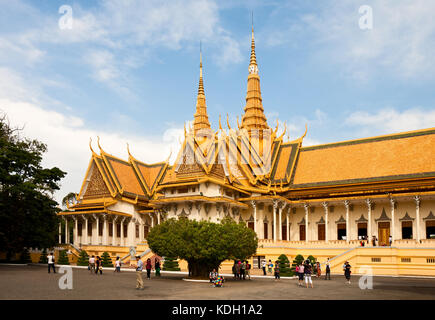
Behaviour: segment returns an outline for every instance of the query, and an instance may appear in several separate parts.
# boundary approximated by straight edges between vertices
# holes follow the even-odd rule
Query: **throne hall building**
[[[278,135],[278,125],[268,123],[264,111],[260,87],[260,78],[255,49],[254,33],[252,29],[251,51],[244,112],[236,127],[231,127],[227,118],[225,130],[219,118],[219,129],[211,128],[207,112],[201,60],[196,110],[193,116],[193,125],[185,130],[184,139],[175,163],[171,165],[168,160],[152,164],[143,163],[129,152],[129,159],[120,159],[103,150],[98,141],[99,153],[94,152],[90,143],[91,158],[75,204],[59,214],[66,221],[65,230],[60,230],[59,242],[67,243],[75,257],[83,248],[89,254],[101,255],[104,250],[128,263],[137,253],[143,260],[153,256],[146,242],[148,231],[168,218],[185,218],[218,222],[227,216],[245,224],[256,232],[259,239],[257,254],[251,260],[254,268],[258,268],[261,260],[275,259],[284,252],[291,260],[298,254],[315,256],[321,263],[330,257],[332,272],[342,272],[343,261],[349,261],[355,273],[363,273],[364,268],[370,268],[375,274],[396,275],[406,274],[435,275],[435,127],[426,129],[306,147],[302,144],[307,131],[299,139],[286,141],[285,131]],[[223,271],[230,271],[231,261],[222,265]],[[66,230],[73,225],[72,239]],[[186,270],[186,263],[180,261],[181,268]]]

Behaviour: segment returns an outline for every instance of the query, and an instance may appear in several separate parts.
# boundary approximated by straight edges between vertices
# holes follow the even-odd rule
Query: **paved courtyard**
[[[277,281],[265,278],[256,278],[250,281],[235,281],[228,278],[223,288],[213,288],[207,283],[182,281],[183,275],[173,274],[163,274],[161,278],[153,278],[147,281],[144,273],[145,290],[135,290],[136,273],[126,271],[119,273],[107,270],[101,275],[90,274],[86,269],[73,269],[73,290],[59,290],[58,282],[61,274],[48,274],[45,266],[18,266],[0,265],[0,299],[67,299],[71,300],[80,299],[176,299],[193,299],[197,300],[218,299],[228,300],[233,299],[241,300],[284,299],[373,299],[377,300],[394,299],[426,299],[435,300],[435,279],[419,278],[406,278],[374,277],[373,282],[374,286],[373,290],[361,290],[358,285],[359,276],[354,276],[350,285],[345,284],[344,277],[339,275],[333,275],[331,281],[314,278],[314,289],[309,289],[298,287],[297,280],[283,280]]]

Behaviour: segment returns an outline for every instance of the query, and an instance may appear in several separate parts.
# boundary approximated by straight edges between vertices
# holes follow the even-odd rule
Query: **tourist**
[[[150,274],[151,276],[151,271],[152,267],[151,260],[149,257],[147,260],[146,267],[147,275],[147,279],[151,279]]]
[[[214,283],[218,275],[218,272],[217,274],[216,269],[213,269],[213,271],[211,271],[209,275],[210,283]]]
[[[155,262],[155,276],[158,277],[156,276],[160,277],[160,262],[156,257]]]
[[[280,280],[280,270],[278,261],[275,261],[274,276],[275,274],[275,281]]]
[[[303,286],[304,276],[304,268],[305,268],[302,262],[297,267],[296,273],[297,271],[298,275],[298,279],[299,281],[298,285],[300,286]]]
[[[249,280],[251,280],[250,273],[251,266],[247,260],[246,262],[246,269],[245,273],[246,271],[246,276],[250,277],[249,278]]]
[[[392,237],[390,234],[389,239],[389,246],[393,245],[392,244]]]
[[[102,273],[102,269],[103,269],[102,265],[102,261],[100,257],[98,256],[97,255],[95,269],[95,274],[98,274],[99,271],[101,275]]]
[[[213,287],[221,287],[223,286],[223,282],[225,281],[223,276],[219,275],[217,275],[213,285]]]
[[[55,268],[55,258],[53,253],[51,253],[47,256],[48,262],[48,273],[50,273],[50,269],[52,268],[54,273],[56,273]]]
[[[331,280],[330,275],[330,263],[329,258],[327,258],[325,271],[326,272],[325,276],[325,280]]]
[[[119,256],[117,256],[115,263],[115,271],[113,272],[120,272],[121,264],[121,262]]]
[[[263,259],[262,262],[263,275],[265,276],[266,274],[266,264],[267,266],[266,260]]]
[[[239,261],[237,261],[236,266],[236,279],[239,279],[240,281],[240,276],[241,262]]]
[[[246,274],[246,265],[245,261],[242,261],[240,264],[240,276],[241,280],[243,277],[243,280],[245,280]]]
[[[373,246],[376,246],[376,238],[374,235],[372,238],[372,242]]]
[[[235,260],[232,268],[232,271],[234,275],[234,279],[238,278],[237,277],[237,260]]]
[[[345,263],[344,272],[344,274],[348,284],[352,283],[350,282],[351,272],[351,266],[347,260]]]
[[[304,274],[306,286],[307,289],[308,287],[308,283],[310,283],[312,289],[313,287],[313,283],[311,278],[312,272],[312,267],[308,259],[304,267]]]
[[[268,267],[268,273],[272,273],[273,263],[272,264],[271,260],[269,260]]]
[[[320,278],[321,274],[321,266],[319,262],[316,263],[317,278]]]
[[[136,272],[137,275],[136,288],[137,289],[143,290],[144,288],[143,281],[142,277],[143,263],[139,256],[136,256],[137,263]]]
[[[93,254],[89,259],[89,266],[88,270],[89,269],[91,273],[94,273],[95,271],[95,258]]]

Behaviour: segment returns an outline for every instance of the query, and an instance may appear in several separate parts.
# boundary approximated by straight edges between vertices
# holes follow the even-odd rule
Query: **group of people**
[[[235,260],[234,264],[232,268],[232,271],[234,275],[234,278],[240,280],[246,280],[246,276],[248,276],[249,280],[251,280],[250,272],[251,268],[251,266],[247,260]]]
[[[136,289],[138,289],[143,290],[144,288],[142,276],[142,272],[144,267],[144,263],[143,262],[140,258],[140,256],[136,256],[137,263],[136,268],[137,279],[136,284]],[[146,262],[145,268],[147,273],[147,279],[151,280],[151,277],[152,263],[150,258],[148,258]],[[160,262],[156,257],[154,265],[155,272],[155,276],[159,277],[160,275]]]
[[[100,256],[95,257],[93,254],[89,259],[88,271],[89,269],[91,273],[92,273],[98,274],[99,271],[101,275],[103,271],[103,264],[102,260]]]

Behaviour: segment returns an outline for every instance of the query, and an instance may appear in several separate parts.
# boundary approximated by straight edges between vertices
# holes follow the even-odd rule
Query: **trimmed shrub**
[[[278,262],[281,276],[292,276],[293,274],[290,267],[290,262],[286,255],[282,254],[278,257]]]
[[[62,250],[59,252],[59,256],[58,259],[57,264],[62,265],[70,265],[67,253],[67,250]]]
[[[47,252],[46,248],[44,248],[40,256],[39,263],[43,264],[47,264],[48,263]]]
[[[291,270],[293,274],[296,274],[296,271],[295,270],[297,265],[301,264],[304,260],[304,257],[300,254],[296,256],[292,263]]]
[[[112,259],[111,258],[109,254],[107,253],[109,252],[103,252],[102,257],[102,266],[105,267],[113,267]]]
[[[20,263],[30,263],[32,262],[31,259],[29,252],[27,248],[25,248],[22,252],[20,256]]]
[[[180,270],[177,259],[169,257],[165,257],[163,268],[164,271],[180,271]]]
[[[309,260],[312,267],[312,268],[314,275],[317,271],[316,258],[311,255],[306,259]]]
[[[82,250],[80,253],[77,263],[78,266],[88,266],[89,264],[89,256],[85,250]]]

